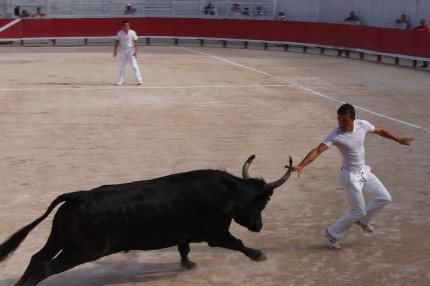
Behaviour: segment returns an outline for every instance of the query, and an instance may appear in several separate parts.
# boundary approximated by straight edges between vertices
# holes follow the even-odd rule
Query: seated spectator
[[[41,7],[39,7],[36,9],[36,13],[31,16],[34,17],[44,17],[45,15],[46,14],[41,11]]]
[[[262,8],[259,6],[257,6],[256,9],[254,16],[263,16],[264,13],[263,12]]]
[[[24,11],[23,9],[19,15],[19,17],[30,17],[31,16],[28,12],[28,11],[24,9]]]
[[[344,21],[357,21],[359,20],[354,11],[350,11],[349,17],[345,18]]]
[[[280,10],[277,15],[277,18],[275,19],[280,20],[285,20],[286,18],[285,14],[283,10]]]
[[[215,7],[210,0],[207,4],[204,8],[204,14],[207,15],[215,15],[216,13]]]
[[[14,14],[15,16],[19,16],[20,14],[20,7],[19,6],[15,6],[14,9]]]
[[[414,31],[418,31],[429,32],[429,28],[427,24],[426,26],[426,22],[425,19],[421,19],[420,21],[420,25],[417,26],[412,29]]]
[[[137,9],[131,6],[133,5],[129,4],[126,4],[124,12],[124,15],[133,15],[136,10]]]
[[[426,26],[426,22],[425,19],[421,19],[420,21],[420,25],[417,26],[412,29],[412,31],[425,32],[429,32],[429,28],[427,24]],[[421,67],[422,68],[427,68],[429,63],[425,62],[424,61]]]
[[[403,14],[399,17],[401,18],[396,19],[395,22],[397,24],[404,24],[407,30],[408,28],[409,30],[409,22],[405,14]]]
[[[231,8],[231,11],[233,11],[233,15],[237,16],[240,15],[241,15],[241,11],[240,4],[233,4]]]
[[[251,16],[250,15],[249,9],[250,8],[246,7],[245,6],[244,11],[241,12],[241,14],[247,17]]]

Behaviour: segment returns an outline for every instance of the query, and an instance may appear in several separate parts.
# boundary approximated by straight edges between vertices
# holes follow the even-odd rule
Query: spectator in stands
[[[15,6],[14,9],[14,15],[19,17],[20,13],[20,7],[19,6]]]
[[[212,3],[210,0],[204,8],[204,14],[207,15],[215,15],[216,13],[216,8]]]
[[[357,15],[356,17],[355,11],[350,11],[349,17],[345,18],[344,21],[358,21],[359,19]]]
[[[244,11],[241,12],[241,14],[247,17],[251,16],[250,15],[249,9],[250,8],[246,7],[245,6]]]
[[[263,16],[263,14],[264,14],[261,6],[257,6],[256,9],[254,16]]]
[[[280,10],[277,15],[277,18],[275,19],[280,20],[285,20],[286,18],[285,14],[283,10]]]
[[[24,11],[23,9],[19,15],[19,17],[30,17],[31,16],[28,12],[28,11],[24,9]]]
[[[426,26],[426,22],[425,19],[421,19],[420,21],[420,25],[417,26],[412,29],[414,31],[418,31],[429,32],[429,28],[427,24]]]
[[[131,6],[133,5],[129,4],[126,4],[124,12],[124,15],[133,15],[136,10],[137,9]]]
[[[404,24],[407,30],[408,28],[409,30],[409,22],[405,14],[403,14],[399,17],[401,18],[396,19],[395,22],[397,24]]]
[[[412,31],[425,32],[429,32],[429,28],[427,24],[426,23],[425,19],[421,19],[420,21],[420,25],[417,26],[412,29]],[[424,61],[421,67],[422,68],[426,68],[428,67],[428,63]]]
[[[231,12],[232,11],[234,16],[236,16],[241,15],[241,11],[240,4],[233,4],[231,8]]]
[[[31,16],[34,17],[44,17],[45,15],[46,14],[41,11],[41,7],[37,7],[36,12],[36,13]]]

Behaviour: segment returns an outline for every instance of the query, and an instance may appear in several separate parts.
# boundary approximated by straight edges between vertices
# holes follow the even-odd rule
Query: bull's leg
[[[196,265],[196,264],[188,259],[188,253],[190,252],[190,248],[189,243],[178,244],[178,250],[181,256],[181,264],[182,268],[187,269],[191,269],[195,267]]]
[[[263,261],[267,259],[267,255],[259,250],[254,249],[246,247],[241,240],[234,237],[231,233],[227,232],[222,236],[219,235],[207,241],[208,245],[212,247],[220,247],[229,249],[242,252],[244,254],[252,260],[257,261]]]
[[[91,253],[92,251],[88,249],[76,249],[75,248],[71,249],[63,250],[58,256],[51,260],[42,264],[37,267],[35,266],[32,271],[26,282],[22,284],[16,284],[19,285],[32,286],[37,284],[48,277],[68,270],[72,268],[81,264],[95,260],[98,258],[88,256],[87,253]]]
[[[61,250],[61,242],[56,238],[54,233],[51,233],[50,237],[49,237],[47,242],[43,248],[38,252],[32,256],[31,260],[26,270],[23,275],[17,283],[18,286],[25,285],[35,285],[31,278],[40,266],[49,261],[58,254]]]

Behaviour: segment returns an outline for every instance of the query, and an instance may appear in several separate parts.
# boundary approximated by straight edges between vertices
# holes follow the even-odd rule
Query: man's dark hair
[[[349,114],[350,116],[350,118],[354,119],[355,117],[355,111],[354,107],[350,104],[348,103],[346,103],[339,107],[339,108],[337,112],[338,115],[344,115]]]

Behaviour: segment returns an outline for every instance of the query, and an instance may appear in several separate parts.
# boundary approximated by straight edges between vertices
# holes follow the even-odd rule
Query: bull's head
[[[247,181],[252,181],[252,185],[258,189],[256,194],[252,195],[251,202],[248,202],[246,206],[237,211],[234,216],[234,220],[241,225],[248,228],[250,230],[255,232],[259,232],[262,228],[263,224],[261,215],[262,211],[266,206],[274,190],[279,187],[286,182],[291,174],[292,170],[292,158],[293,157],[289,156],[289,166],[287,172],[279,179],[273,182],[269,183],[265,183],[264,181],[250,178],[248,171],[249,166],[255,157],[255,155],[251,155],[245,163],[242,170],[243,179]]]

